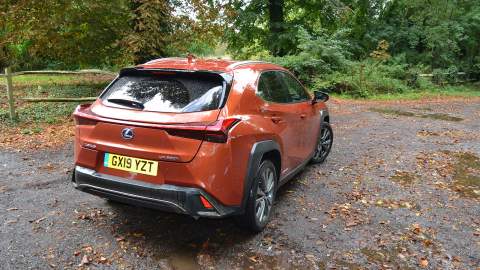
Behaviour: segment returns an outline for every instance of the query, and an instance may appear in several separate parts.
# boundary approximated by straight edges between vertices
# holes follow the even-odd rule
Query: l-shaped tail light
[[[241,121],[241,119],[237,118],[224,118],[226,119],[222,119],[218,120],[211,125],[207,126],[206,129],[205,140],[210,142],[221,143],[225,143],[228,139],[228,134],[229,132],[235,125]]]
[[[225,143],[228,139],[228,133],[235,125],[242,120],[238,118],[223,118],[209,124],[195,125],[173,126],[165,130],[171,135],[194,139],[203,140],[210,142],[219,143]]]

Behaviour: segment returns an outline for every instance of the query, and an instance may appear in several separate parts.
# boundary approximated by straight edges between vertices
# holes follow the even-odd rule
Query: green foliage
[[[172,27],[172,17],[173,9],[168,1],[156,0],[134,0],[130,2],[131,16],[131,22],[132,30],[126,38],[126,43],[133,55],[133,61],[136,63],[143,63],[149,60],[167,55],[168,45],[171,39]]]
[[[367,97],[384,94],[403,93],[414,91],[424,91],[434,86],[427,80],[418,76],[418,70],[414,68],[410,68],[406,65],[391,64],[383,64],[370,60],[360,62],[352,62],[347,72],[335,72],[322,76],[315,77],[312,89],[329,89],[332,93],[345,94],[356,97]]]
[[[14,69],[61,68],[71,68],[75,69],[94,66],[111,65],[114,59],[121,56],[124,48],[119,44],[119,38],[128,26],[128,13],[122,0],[104,1],[85,0],[81,1],[36,1],[26,0],[16,1],[6,0],[5,6],[0,6],[4,19],[0,24],[0,35],[5,43],[0,42],[0,52],[2,47],[7,51],[8,62],[14,65]]]
[[[289,55],[282,57],[272,57],[270,56],[264,57],[265,60],[276,63],[288,68],[298,76],[301,81],[308,85],[311,84],[313,78],[321,74],[329,74],[335,71],[342,71],[349,65],[348,56],[348,44],[339,37],[344,33],[341,31],[333,35],[329,35],[325,32],[320,33],[315,36],[310,35],[306,30],[300,29],[298,33],[297,40],[299,40],[298,53],[294,55]]]
[[[397,92],[402,93],[435,87],[432,83],[442,86],[457,84],[480,79],[480,2],[476,0],[451,1],[441,0],[246,0],[121,0],[105,1],[83,0],[62,1],[4,0],[0,4],[0,66],[13,65],[14,69],[72,69],[96,67],[120,67],[164,56],[185,56],[188,51],[198,56],[229,55],[236,59],[260,59],[280,64],[292,70],[309,87],[332,86],[335,91],[360,96]],[[431,80],[421,77],[422,73],[432,74]]]
[[[14,81],[15,89],[15,95],[18,97],[87,97],[98,96],[103,89],[107,86],[110,78],[90,76],[81,76],[61,75],[57,76],[35,75],[24,75],[16,77]],[[33,134],[39,131],[35,127],[36,124],[45,123],[53,124],[64,121],[69,118],[74,109],[79,103],[75,102],[65,103],[55,103],[43,102],[35,103],[17,102],[17,106],[16,110],[19,120],[15,123],[10,123],[7,107],[6,103],[0,103],[0,125],[26,123],[33,124],[33,126],[28,128],[23,131],[27,134]]]
[[[0,68],[10,65],[14,70],[55,69],[107,68],[129,65],[167,56],[180,55],[185,56],[188,50],[202,54],[212,50],[220,41],[223,26],[218,18],[225,8],[216,1],[198,0],[183,1],[179,0],[122,0],[100,1],[92,0],[72,1],[0,0],[0,13],[2,17],[0,21]]]
[[[53,124],[58,122],[59,120],[69,116],[73,111],[78,104],[74,103],[61,103],[57,104],[47,103],[38,103],[32,104],[21,108],[17,111],[20,122],[35,123],[46,123]]]
[[[457,1],[435,0],[375,0],[335,1],[313,0],[306,1],[290,0],[281,1],[285,7],[284,23],[285,29],[276,41],[269,39],[269,1],[265,0],[243,1],[238,0],[235,9],[237,16],[232,18],[232,26],[227,32],[226,38],[229,43],[229,50],[235,57],[264,59],[285,66],[293,71],[309,86],[315,88],[327,86],[339,93],[348,93],[354,96],[363,97],[381,94],[412,92],[435,88],[440,85],[463,83],[467,81],[480,79],[480,2],[473,0]],[[286,35],[291,41],[287,55],[280,57],[272,57],[271,42],[280,42]],[[420,77],[422,73],[434,74],[432,77]]]

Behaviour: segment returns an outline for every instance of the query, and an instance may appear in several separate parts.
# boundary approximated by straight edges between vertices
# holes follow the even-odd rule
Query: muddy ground
[[[272,222],[263,233],[252,235],[238,229],[233,220],[194,220],[186,216],[168,214],[130,206],[109,203],[102,199],[74,190],[69,178],[72,161],[72,144],[68,143],[59,149],[29,150],[0,150],[0,269],[88,268],[93,269],[368,269],[480,269],[480,99],[469,100],[422,101],[397,103],[330,101],[335,140],[332,152],[325,164],[310,166],[280,190]]]

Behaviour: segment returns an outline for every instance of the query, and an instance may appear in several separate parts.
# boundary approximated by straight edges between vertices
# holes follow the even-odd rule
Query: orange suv
[[[118,77],[105,89],[92,105],[79,105],[74,113],[75,126],[75,167],[72,180],[77,189],[116,201],[199,217],[217,218],[236,215],[241,224],[254,231],[261,231],[267,224],[273,207],[277,189],[290,179],[310,162],[317,163],[324,161],[331,149],[333,138],[328,111],[325,103],[329,95],[315,91],[313,98],[288,70],[270,63],[251,61],[204,60],[189,58],[165,58],[151,61],[135,67],[121,70]]]

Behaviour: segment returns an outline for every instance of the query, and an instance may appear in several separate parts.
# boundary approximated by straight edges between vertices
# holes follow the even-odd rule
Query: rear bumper
[[[72,180],[76,189],[102,197],[108,198],[113,200],[135,205],[170,212],[186,214],[196,218],[201,217],[219,218],[241,213],[241,208],[222,205],[200,188],[183,187],[165,184],[157,185],[145,182],[134,180],[98,173],[93,170],[76,165]],[[203,206],[200,199],[200,195],[207,199],[213,207],[213,209],[208,209]]]

